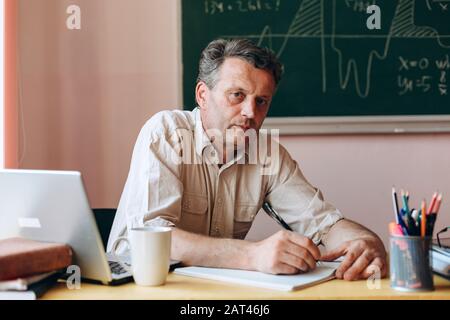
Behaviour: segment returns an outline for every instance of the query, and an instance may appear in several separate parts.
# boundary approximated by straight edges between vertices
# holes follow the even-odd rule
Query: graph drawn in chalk
[[[440,48],[450,49],[450,40],[448,45],[443,39],[450,39],[450,34],[441,34],[435,29],[429,26],[416,26],[415,21],[415,10],[416,0],[398,0],[388,34],[341,34],[336,31],[337,17],[337,9],[336,0],[301,0],[286,33],[273,33],[270,26],[266,25],[259,34],[223,35],[223,37],[234,38],[246,37],[256,39],[259,44],[268,43],[269,47],[276,52],[278,56],[282,56],[288,45],[296,39],[307,38],[318,39],[321,43],[322,93],[327,92],[327,59],[326,44],[330,44],[338,59],[339,86],[343,90],[347,89],[351,81],[354,81],[355,89],[359,97],[365,98],[369,95],[371,87],[373,65],[376,60],[383,61],[388,57],[393,39],[435,39]],[[385,44],[381,50],[374,49],[369,52],[363,66],[357,63],[356,58],[349,58],[345,59],[342,50],[336,42],[340,39],[385,39]],[[326,21],[324,11],[325,6],[331,3],[332,7],[331,22],[332,29],[330,33],[325,32]],[[277,49],[274,45],[274,39],[282,39],[281,45]]]

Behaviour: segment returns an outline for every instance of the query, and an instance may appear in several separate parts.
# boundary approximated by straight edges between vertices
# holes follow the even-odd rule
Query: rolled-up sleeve
[[[284,148],[280,145],[280,159],[278,173],[271,176],[266,199],[294,231],[307,237],[317,244],[320,244],[322,238],[337,221],[343,219],[342,213],[331,204],[325,201],[321,191],[310,184],[306,179],[299,168],[297,163],[293,160]]]
[[[181,169],[175,137],[165,137],[164,133],[154,129],[155,118],[143,127],[138,137],[133,151],[129,174],[120,200],[108,243],[108,252],[112,250],[112,244],[118,237],[126,235],[127,229],[151,224],[176,226],[179,221],[181,212],[181,202],[183,191],[183,185],[179,178]],[[123,248],[119,247],[118,253],[123,252]]]

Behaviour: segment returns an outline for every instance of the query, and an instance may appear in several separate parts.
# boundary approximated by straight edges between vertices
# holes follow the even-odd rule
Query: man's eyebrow
[[[236,91],[248,92],[249,91],[243,88],[238,86],[233,86],[226,90],[227,92]]]
[[[226,90],[226,92],[235,91],[240,91],[247,92],[249,91],[243,88],[244,87],[236,86],[231,86],[230,88]],[[269,93],[265,94],[262,94],[257,96],[264,97],[270,98],[273,95]]]
[[[233,91],[238,91],[246,93],[248,93],[248,90],[247,90],[242,87],[238,85],[234,86],[232,86],[226,90],[225,91],[226,93],[235,92]],[[273,96],[273,94],[268,93],[266,94],[257,95],[257,97],[258,97],[270,100]]]

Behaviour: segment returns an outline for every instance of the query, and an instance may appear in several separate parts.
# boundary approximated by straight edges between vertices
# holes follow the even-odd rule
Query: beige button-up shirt
[[[248,164],[248,153],[239,153],[234,159],[219,167],[217,163],[217,154],[203,128],[199,109],[192,111],[163,111],[153,116],[144,126],[139,135],[133,152],[129,174],[120,201],[108,244],[108,251],[111,251],[113,241],[120,236],[126,235],[127,228],[146,225],[153,222],[169,222],[184,230],[210,236],[243,239],[249,230],[254,219],[264,201],[268,201],[293,230],[312,239],[315,243],[319,243],[323,234],[327,232],[331,226],[343,217],[337,209],[323,199],[321,192],[308,183],[296,163],[282,146],[278,144],[277,161],[271,161],[272,169],[267,175],[267,156],[257,163]]]

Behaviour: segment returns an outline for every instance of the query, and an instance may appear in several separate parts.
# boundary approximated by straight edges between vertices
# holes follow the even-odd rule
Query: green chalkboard
[[[421,115],[450,115],[450,30],[450,2],[446,0],[282,0],[182,0],[182,28],[183,94],[185,109],[191,109],[195,106],[194,91],[200,53],[207,43],[216,38],[251,38],[258,44],[269,47],[277,54],[285,66],[285,73],[269,112],[270,117],[388,116]],[[369,16],[366,10],[368,4],[377,4],[381,10],[381,30],[369,30],[366,23]]]

